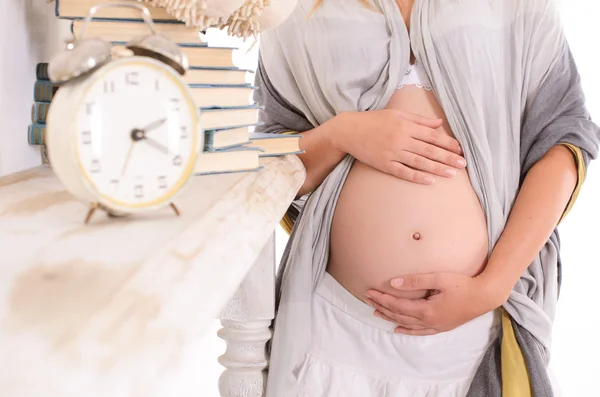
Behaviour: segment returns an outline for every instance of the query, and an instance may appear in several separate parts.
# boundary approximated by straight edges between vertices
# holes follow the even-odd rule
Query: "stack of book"
[[[48,63],[38,63],[35,70],[36,76],[36,80],[34,84],[33,97],[33,103],[31,111],[31,123],[28,128],[28,142],[32,145],[39,145],[41,150],[43,163],[48,163],[45,144],[46,124],[46,119],[52,99],[59,87],[49,80],[48,73]]]
[[[150,13],[157,31],[166,35],[179,45],[188,58],[190,67],[183,77],[189,87],[195,102],[201,111],[201,123],[205,137],[204,154],[199,158],[196,168],[196,174],[203,174],[260,170],[259,158],[266,153],[264,148],[254,144],[251,134],[258,121],[258,112],[260,108],[252,99],[255,87],[251,84],[253,72],[241,69],[234,65],[233,54],[236,48],[213,47],[203,40],[203,35],[197,28],[189,27],[168,14],[165,9],[144,4]],[[86,28],[85,37],[99,37],[112,43],[117,49],[136,36],[150,34],[149,27],[144,23],[138,10],[123,7],[117,8],[111,7],[99,10]],[[88,12],[95,5],[112,2],[112,0],[56,0],[55,11],[58,18],[70,20],[72,33],[75,39],[79,38]]]

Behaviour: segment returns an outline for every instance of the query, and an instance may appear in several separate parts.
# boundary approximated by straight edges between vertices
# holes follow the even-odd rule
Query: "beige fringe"
[[[229,35],[245,39],[252,37],[256,39],[260,31],[260,25],[257,18],[262,12],[274,0],[249,0],[237,10],[232,13],[227,19],[219,17],[213,17],[203,14],[207,7],[207,0],[141,0],[151,5],[165,8],[167,12],[187,25],[196,27],[200,30],[204,30],[211,27],[226,29]]]

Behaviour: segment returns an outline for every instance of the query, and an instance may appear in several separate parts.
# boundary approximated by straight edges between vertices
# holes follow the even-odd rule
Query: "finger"
[[[443,290],[447,284],[451,283],[453,277],[451,274],[439,273],[430,273],[426,274],[420,274],[403,276],[392,280],[390,285],[395,289],[404,291],[411,290]]]
[[[400,326],[398,326],[394,331],[395,333],[416,336],[425,336],[434,335],[440,333],[440,332],[434,329],[428,328],[423,329],[415,330]]]
[[[420,319],[402,314],[394,312],[383,306],[376,303],[372,301],[371,306],[376,309],[376,312],[380,312],[388,318],[393,322],[400,325],[411,328],[414,327],[420,327],[425,328],[425,326]]]
[[[453,152],[435,145],[416,139],[412,139],[408,151],[441,164],[455,168],[462,169],[466,167],[466,162],[463,157]]]
[[[397,161],[414,169],[436,175],[448,178],[456,175],[456,169],[450,167],[417,154],[405,151],[401,151],[396,157]]]
[[[443,119],[435,119],[424,117],[419,115],[397,110],[398,114],[403,118],[413,123],[423,126],[436,129],[443,125]]]
[[[407,166],[396,161],[389,161],[384,171],[391,175],[404,180],[415,183],[425,185],[430,185],[435,182],[435,178],[430,174],[420,171],[411,168]]]
[[[395,323],[395,321],[391,318],[387,316],[379,311],[375,310],[373,314],[373,315],[389,322]]]
[[[398,327],[398,323],[381,312],[376,311],[372,314],[377,317],[387,321],[396,324]],[[410,325],[402,324],[401,327],[411,330],[424,330],[429,329],[429,328],[425,326],[415,325]]]
[[[373,306],[377,309],[384,308],[392,313],[409,317],[412,317],[418,320],[423,320],[426,310],[427,301],[423,299],[411,299],[399,298],[386,294],[382,294],[377,291],[369,291],[368,294],[369,300],[373,302],[376,306]],[[397,317],[384,312],[384,313],[392,318],[397,319]],[[422,321],[417,321],[417,323],[422,323]],[[412,322],[413,325],[416,322]]]
[[[458,141],[445,133],[440,129],[434,129],[421,126],[417,126],[411,130],[411,135],[412,137],[421,141],[426,142],[445,149],[453,152],[458,154],[462,154],[462,149]]]

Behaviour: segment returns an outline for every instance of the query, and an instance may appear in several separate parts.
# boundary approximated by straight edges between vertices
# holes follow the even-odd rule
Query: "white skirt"
[[[490,312],[452,331],[430,336],[409,336],[394,333],[395,324],[374,316],[372,308],[352,295],[337,282],[329,273],[325,273],[312,299],[312,325],[311,346],[296,373],[299,384],[300,396],[307,397],[465,397],[476,371],[488,347],[499,335],[501,327],[501,316],[499,311]]]

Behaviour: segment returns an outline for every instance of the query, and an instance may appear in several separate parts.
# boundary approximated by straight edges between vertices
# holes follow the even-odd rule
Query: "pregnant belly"
[[[478,198],[473,190],[466,170],[461,170],[452,178],[437,177],[434,185],[419,185],[396,178],[356,161],[349,174],[339,198],[332,223],[330,256],[327,271],[351,293],[363,301],[366,290],[373,288],[402,297],[423,297],[427,292],[399,292],[391,288],[390,281],[396,277],[409,274],[435,272],[448,272],[476,275],[482,270],[486,262],[488,251],[488,237],[485,217]]]

